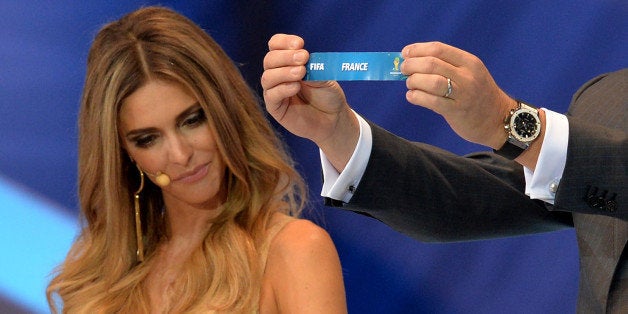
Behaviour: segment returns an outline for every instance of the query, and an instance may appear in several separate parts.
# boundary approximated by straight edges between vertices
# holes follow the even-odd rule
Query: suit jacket
[[[553,206],[531,199],[524,194],[525,182],[521,165],[491,153],[478,153],[462,157],[429,145],[406,141],[372,124],[373,147],[367,168],[350,202],[340,205],[350,210],[368,215],[415,239],[430,242],[467,241],[543,232],[575,227],[578,241],[580,257],[580,272],[578,313],[628,313],[628,279],[626,244],[628,237],[628,208],[626,176],[626,141],[628,89],[628,68],[620,71],[598,77],[585,84],[574,96],[568,114],[570,130],[566,165]],[[382,178],[386,178],[386,184],[382,184]]]

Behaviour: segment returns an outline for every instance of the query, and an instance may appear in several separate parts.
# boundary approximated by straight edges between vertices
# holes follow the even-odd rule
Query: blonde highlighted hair
[[[142,264],[137,261],[132,197],[139,184],[139,173],[121,146],[118,131],[118,113],[123,100],[148,81],[156,79],[178,83],[192,93],[206,113],[210,130],[215,136],[220,153],[227,166],[224,184],[228,195],[222,212],[212,223],[204,242],[187,263],[175,289],[177,297],[171,301],[171,312],[221,311],[234,312],[249,312],[257,309],[263,269],[260,252],[271,215],[278,211],[297,216],[304,206],[306,195],[304,184],[285,148],[267,120],[256,96],[248,86],[231,60],[216,42],[193,22],[172,10],[161,7],[145,7],[103,27],[97,35],[90,50],[79,119],[79,188],[82,228],[65,261],[58,268],[46,292],[52,312],[77,313],[140,313],[151,310],[142,284],[151,266],[151,256],[168,231],[162,215],[163,203],[160,189],[148,181],[142,195],[142,234],[147,258]]]

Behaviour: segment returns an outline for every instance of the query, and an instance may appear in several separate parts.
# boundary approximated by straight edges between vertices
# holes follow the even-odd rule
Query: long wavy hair
[[[118,131],[118,115],[123,100],[150,80],[158,79],[181,84],[197,99],[207,116],[209,129],[215,136],[219,152],[227,166],[224,184],[228,192],[221,214],[213,220],[202,245],[192,254],[175,286],[176,299],[171,300],[170,312],[220,311],[233,312],[254,312],[258,305],[263,269],[260,253],[271,216],[278,211],[297,216],[304,206],[307,190],[285,147],[266,118],[258,97],[247,85],[236,66],[216,42],[198,26],[182,15],[164,7],[145,7],[103,27],[96,36],[88,56],[87,71],[79,118],[79,191],[82,225],[81,230],[66,259],[56,270],[47,290],[47,298],[53,313],[138,313],[151,311],[143,282],[149,272],[158,244],[169,236],[162,213],[163,200],[160,189],[148,180],[142,194],[141,212],[146,260],[141,263],[137,261],[133,203],[133,194],[139,186],[139,172],[122,148]]]

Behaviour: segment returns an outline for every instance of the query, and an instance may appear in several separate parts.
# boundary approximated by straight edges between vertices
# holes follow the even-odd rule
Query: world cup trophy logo
[[[395,57],[393,61],[394,69],[395,72],[399,71],[400,58],[399,57]]]

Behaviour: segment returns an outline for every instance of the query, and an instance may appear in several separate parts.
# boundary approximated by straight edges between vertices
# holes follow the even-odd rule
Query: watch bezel
[[[520,142],[528,144],[536,139],[540,135],[541,127],[541,122],[538,114],[538,110],[523,103],[521,103],[520,107],[514,111],[510,118],[508,125],[510,131],[509,134],[516,140]],[[522,135],[519,130],[515,127],[515,120],[523,114],[528,114],[534,119],[535,129],[533,134],[527,137]]]
[[[493,149],[493,152],[499,155],[507,158],[511,160],[515,159],[527,149],[533,141],[539,137],[541,130],[541,123],[538,109],[533,106],[528,105],[520,101],[517,101],[517,108],[511,109],[508,116],[504,120],[504,129],[508,135],[507,139],[500,149]],[[523,137],[515,130],[514,123],[515,117],[524,112],[530,114],[535,119],[536,128],[534,134],[529,137]]]

